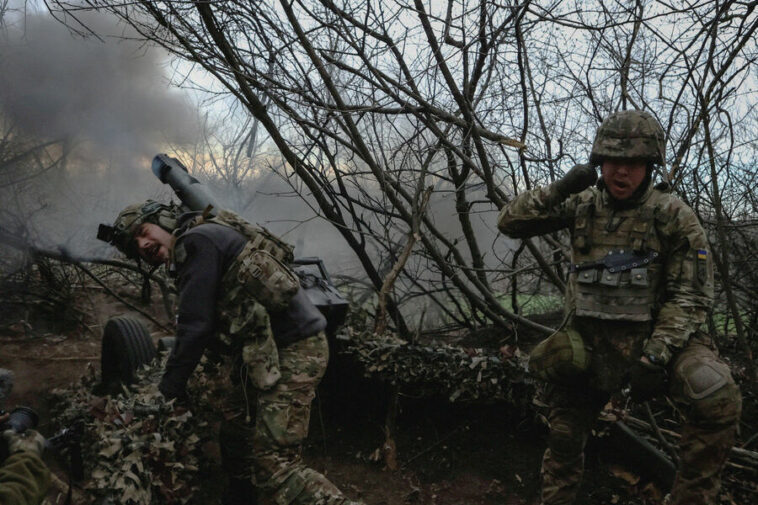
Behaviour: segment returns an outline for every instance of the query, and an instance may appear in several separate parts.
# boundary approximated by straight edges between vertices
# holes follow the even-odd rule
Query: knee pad
[[[698,424],[726,425],[736,422],[741,412],[741,398],[739,387],[735,384],[728,366],[714,355],[704,356],[693,355],[677,363],[674,371],[676,383],[684,401],[691,406],[692,421]]]
[[[741,396],[739,388],[734,382],[728,382],[717,390],[705,397],[692,402],[692,412],[693,422],[701,424],[716,425],[726,425],[737,424],[741,414]]]
[[[695,401],[700,400],[714,393],[729,383],[733,383],[729,369],[727,365],[717,359],[702,359],[698,356],[694,356],[690,359],[686,359],[677,365],[675,372],[681,381],[682,385],[683,393],[689,400]]]

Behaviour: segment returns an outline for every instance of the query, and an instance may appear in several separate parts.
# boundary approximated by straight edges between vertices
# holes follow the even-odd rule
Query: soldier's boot
[[[221,501],[221,505],[257,505],[257,492],[250,479],[236,478],[230,478],[229,483],[222,496]]]
[[[568,505],[574,503],[582,478],[584,466],[584,450],[593,420],[596,416],[596,409],[552,408],[549,416],[550,430],[548,442],[548,447],[544,454],[541,468],[542,488],[541,500],[543,505]]]
[[[735,440],[741,408],[741,396],[738,387],[733,382],[727,384],[717,391],[692,405],[692,420],[685,426],[679,444],[679,453],[681,464],[671,491],[669,505],[716,505],[721,484],[721,473],[730,450]]]

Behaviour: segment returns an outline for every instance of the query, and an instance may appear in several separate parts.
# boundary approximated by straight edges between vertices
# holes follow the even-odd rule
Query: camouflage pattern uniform
[[[171,208],[148,202],[127,207],[116,220],[110,242],[131,257],[138,255],[133,239],[143,222],[153,222],[177,236],[170,250],[171,262],[169,269],[176,277],[179,294],[177,344],[169,358],[159,389],[169,398],[184,396],[187,381],[206,350],[217,358],[212,361],[220,363],[206,393],[223,417],[219,435],[223,464],[233,485],[226,498],[233,503],[254,503],[253,486],[259,490],[258,503],[284,505],[347,505],[354,504],[322,475],[306,466],[301,457],[302,444],[308,433],[311,404],[328,362],[328,346],[324,330],[326,321],[300,288],[287,307],[272,316],[260,300],[256,299],[242,280],[252,267],[250,256],[257,249],[235,228],[197,219],[199,214],[188,214],[172,221]]]
[[[279,367],[281,377],[274,387],[266,391],[256,391],[249,382],[244,386],[240,380],[235,385],[227,373],[220,377],[216,392],[224,419],[220,433],[225,468],[233,477],[240,478],[252,472],[254,485],[261,490],[259,503],[345,505],[359,502],[351,502],[323,475],[306,466],[302,459],[302,445],[308,433],[311,406],[316,388],[326,369],[329,351],[325,334],[322,332],[314,336],[298,341],[279,350]],[[236,369],[244,377],[246,365],[230,356],[225,361],[223,370]]]
[[[226,350],[218,394],[224,418],[220,435],[225,468],[236,478],[252,475],[254,485],[260,490],[259,499],[261,504],[291,505],[347,505],[360,503],[350,501],[342,492],[320,473],[306,466],[302,459],[302,445],[308,433],[311,407],[317,386],[325,373],[329,357],[329,349],[325,333],[321,331],[311,336],[283,344],[276,341],[268,311],[242,289],[238,280],[239,257],[228,269],[222,280],[222,295],[218,302],[219,324],[218,340]]]
[[[585,442],[596,419],[611,393],[623,387],[629,370],[644,355],[665,367],[670,378],[668,395],[681,406],[688,419],[679,446],[681,464],[671,494],[673,504],[716,504],[720,483],[720,472],[733,443],[741,410],[741,396],[727,365],[716,356],[716,349],[709,337],[698,330],[711,306],[713,295],[713,270],[707,238],[693,211],[676,197],[650,185],[651,169],[649,164],[647,178],[631,198],[617,202],[600,181],[597,186],[569,196],[557,191],[555,184],[522,193],[502,209],[497,223],[500,230],[511,237],[524,238],[568,228],[571,233],[572,265],[598,261],[611,251],[632,250],[639,254],[658,253],[650,265],[615,273],[599,268],[571,272],[567,284],[565,325],[578,331],[592,355],[588,372],[573,382],[548,386],[550,436],[542,465],[542,504],[573,504],[582,478]],[[651,115],[635,111],[612,114],[600,127],[590,163],[600,164],[604,156],[619,158],[641,158],[662,164],[663,131]]]

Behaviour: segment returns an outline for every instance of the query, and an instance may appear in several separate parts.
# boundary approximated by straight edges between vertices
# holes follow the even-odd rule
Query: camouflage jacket
[[[26,451],[22,451],[8,457],[0,467],[0,505],[33,505],[41,503],[45,497],[50,483],[50,472],[42,460],[36,454]]]
[[[566,287],[566,311],[575,315],[607,319],[652,322],[652,332],[644,351],[667,362],[675,351],[682,347],[705,320],[713,299],[713,269],[707,237],[694,212],[678,198],[665,191],[650,186],[639,196],[621,203],[613,201],[601,184],[563,200],[551,185],[522,193],[502,209],[498,221],[499,230],[513,238],[525,238],[565,229],[571,233],[572,268]],[[633,250],[640,258],[655,258],[648,264],[616,273],[602,268],[582,268],[602,260],[608,253]]]

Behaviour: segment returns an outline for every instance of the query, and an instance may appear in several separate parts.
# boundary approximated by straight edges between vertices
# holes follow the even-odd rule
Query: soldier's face
[[[169,259],[169,251],[173,240],[173,236],[158,225],[151,223],[143,223],[135,235],[135,239],[139,255],[147,262],[152,265],[158,265],[162,263],[166,263]]]
[[[614,159],[608,158],[603,161],[601,168],[602,177],[605,184],[612,196],[618,200],[624,200],[633,195],[645,178],[647,168],[647,164],[644,160],[626,159]]]

